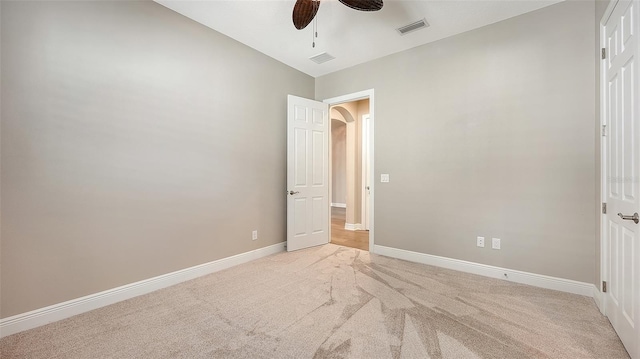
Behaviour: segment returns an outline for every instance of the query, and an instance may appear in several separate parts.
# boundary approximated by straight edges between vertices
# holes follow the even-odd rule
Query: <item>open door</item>
[[[287,135],[287,250],[291,251],[329,243],[329,220],[328,145],[329,128],[328,111],[328,105],[324,103],[289,95],[288,100]]]
[[[602,142],[606,153],[605,166],[606,170],[605,189],[606,210],[605,219],[605,241],[604,254],[605,278],[607,285],[605,296],[605,312],[615,330],[632,358],[636,359],[640,358],[640,222],[639,214],[640,208],[640,116],[638,107],[638,93],[640,93],[640,79],[635,60],[639,56],[640,30],[637,20],[640,15],[639,2],[620,0],[615,6],[609,18],[605,21],[603,29],[604,41],[603,78],[604,100],[602,104],[605,111],[606,136]]]

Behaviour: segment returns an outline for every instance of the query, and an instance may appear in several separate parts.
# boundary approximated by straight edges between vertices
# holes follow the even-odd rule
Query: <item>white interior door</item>
[[[287,136],[287,250],[291,251],[318,245],[329,243],[329,222],[328,217],[329,211],[328,154],[329,123],[328,116],[328,105],[324,103],[290,95],[288,95]]]
[[[605,312],[632,358],[640,359],[640,244],[639,240],[640,226],[634,219],[640,211],[640,168],[639,155],[640,125],[638,109],[639,91],[639,76],[635,61],[638,56],[639,5],[637,1],[626,1],[620,0],[617,4],[603,28],[606,57],[603,64],[604,74],[604,91],[605,123],[608,129],[605,139],[606,157],[606,188],[605,193],[607,205],[605,246],[606,250],[605,277],[607,281],[606,304]]]

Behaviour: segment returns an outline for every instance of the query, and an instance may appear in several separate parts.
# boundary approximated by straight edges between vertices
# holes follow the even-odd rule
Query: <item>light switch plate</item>
[[[381,174],[381,182],[385,183],[389,182],[389,174]]]

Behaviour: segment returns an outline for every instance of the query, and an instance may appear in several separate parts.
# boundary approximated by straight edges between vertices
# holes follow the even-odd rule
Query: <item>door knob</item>
[[[289,191],[290,196],[291,195],[294,195],[299,193],[299,191],[294,191],[293,190]]]
[[[640,217],[638,213],[637,212],[632,215],[623,215],[622,213],[618,213],[618,216],[624,220],[633,220],[634,222],[634,223],[638,224],[640,220]]]

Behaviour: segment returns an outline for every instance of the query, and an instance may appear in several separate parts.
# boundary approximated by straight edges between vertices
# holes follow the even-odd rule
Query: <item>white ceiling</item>
[[[336,0],[322,0],[318,16],[318,36],[315,49],[312,45],[312,34],[311,25],[302,30],[296,30],[292,22],[292,10],[296,0],[154,0],[161,4],[307,74],[316,77],[477,28],[563,1],[563,0],[449,0],[442,1],[424,0],[420,1],[386,0],[383,9],[377,12],[360,12],[347,7]],[[430,27],[401,36],[395,29],[425,17]],[[337,58],[322,64],[315,64],[308,58],[326,51]]]

